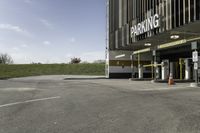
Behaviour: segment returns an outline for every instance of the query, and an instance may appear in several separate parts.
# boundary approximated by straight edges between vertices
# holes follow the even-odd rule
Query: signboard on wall
[[[198,62],[198,53],[199,52],[195,51],[193,53],[193,62]]]
[[[197,42],[192,42],[191,44],[191,48],[192,50],[196,50],[197,48]]]
[[[194,64],[194,70],[198,70],[198,63],[196,61]]]
[[[157,14],[154,15],[148,18],[142,22],[135,25],[131,27],[131,37],[134,38],[132,37],[137,36],[150,31],[156,28],[160,27],[160,16]]]

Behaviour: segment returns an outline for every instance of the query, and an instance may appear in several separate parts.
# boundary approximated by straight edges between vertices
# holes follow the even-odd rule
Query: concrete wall
[[[136,74],[138,73],[138,55],[135,55],[134,58],[133,65],[134,69],[131,68],[132,61],[131,60],[131,56],[133,52],[131,51],[124,51],[120,50],[122,51],[109,51],[107,55],[106,64],[106,73],[108,78],[131,78],[132,76],[132,72]],[[140,61],[141,65],[151,64],[152,56],[150,52],[148,53],[144,53],[140,55]],[[144,73],[151,73],[151,69],[149,68],[144,68]],[[124,55],[124,56],[120,58],[115,58],[120,55]]]

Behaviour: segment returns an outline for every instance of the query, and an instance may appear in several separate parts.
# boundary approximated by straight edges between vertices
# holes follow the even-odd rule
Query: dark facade
[[[142,76],[155,78],[159,74],[164,80],[171,72],[175,78],[186,79],[192,79],[194,74],[193,69],[193,64],[191,63],[192,53],[195,50],[191,48],[191,44],[195,42],[197,45],[197,52],[200,48],[200,4],[200,0],[108,0],[107,3],[107,51],[107,75],[114,75],[118,77],[122,76],[127,77],[127,75],[136,77],[140,77],[140,67],[143,73]],[[155,75],[155,70],[159,73]],[[168,64],[165,66],[161,64]]]
[[[200,1],[198,0],[109,0],[109,36],[109,48],[114,50],[115,49],[122,49],[126,48],[126,46],[133,44],[137,42],[164,32],[172,30],[176,28],[181,27],[188,24],[196,21],[200,19]],[[146,19],[154,14],[158,14],[160,17],[160,22],[161,24],[159,28],[150,31],[135,37],[131,38],[130,35],[130,27],[144,21]],[[130,47],[128,48],[126,49],[130,49]]]

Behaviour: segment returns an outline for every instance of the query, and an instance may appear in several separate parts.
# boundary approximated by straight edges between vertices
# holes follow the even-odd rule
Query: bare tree
[[[81,60],[80,58],[74,58],[76,57],[72,58],[71,57],[71,62],[69,63],[74,64],[78,64],[82,61]]]
[[[0,64],[13,64],[13,60],[11,56],[6,53],[4,54],[0,54]]]

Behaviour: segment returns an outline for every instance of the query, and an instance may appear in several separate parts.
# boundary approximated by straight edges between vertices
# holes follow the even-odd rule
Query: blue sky
[[[15,63],[19,64],[24,63],[38,62],[47,63],[65,63],[69,61],[73,57],[81,57],[82,60],[92,62],[92,61],[105,58],[105,42],[106,4],[105,0],[0,0],[0,53],[7,53],[11,55]]]

